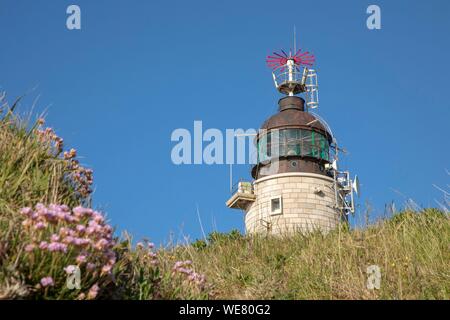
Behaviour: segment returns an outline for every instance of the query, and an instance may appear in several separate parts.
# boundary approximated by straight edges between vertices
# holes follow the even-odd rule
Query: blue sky
[[[350,152],[341,164],[360,176],[363,191],[359,200],[362,210],[369,201],[375,215],[383,213],[385,203],[395,200],[399,208],[405,200],[395,189],[424,206],[436,206],[434,200],[443,197],[431,184],[447,186],[449,178],[444,169],[449,169],[448,125],[450,116],[450,104],[448,99],[450,10],[450,1],[296,1],[282,5],[273,1],[86,1],[38,1],[0,0],[1,53],[0,58],[0,89],[7,91],[10,100],[29,92],[19,112],[28,113],[33,100],[40,96],[34,114],[47,110],[47,124],[65,139],[66,148],[75,147],[84,164],[94,169],[95,190],[94,205],[104,210],[118,231],[127,230],[137,238],[147,237],[158,243],[182,236],[201,237],[201,230],[197,215],[198,208],[205,231],[243,229],[243,213],[226,208],[225,203],[229,195],[229,168],[225,165],[174,165],[171,161],[171,132],[178,127],[193,130],[193,120],[203,120],[203,128],[256,128],[275,111],[280,94],[274,89],[270,72],[265,65],[266,54],[291,45],[293,25],[297,28],[297,45],[316,54],[320,89],[320,108],[316,111],[330,124],[339,142]],[[66,9],[72,3],[81,7],[82,29],[69,31],[66,27]],[[382,30],[366,29],[366,9],[372,3],[381,7]],[[234,166],[234,178],[249,178],[249,165]]]

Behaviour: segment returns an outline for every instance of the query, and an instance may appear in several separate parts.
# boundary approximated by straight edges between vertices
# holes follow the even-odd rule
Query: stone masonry
[[[336,202],[333,179],[327,176],[311,173],[294,172],[271,175],[254,181],[254,192],[257,200],[247,207],[245,218],[246,233],[261,233],[268,232],[272,234],[283,234],[297,232],[305,232],[317,229],[326,232],[338,226],[340,218],[340,212],[335,208]],[[271,203],[272,199],[281,197],[281,212],[276,214],[271,213]]]

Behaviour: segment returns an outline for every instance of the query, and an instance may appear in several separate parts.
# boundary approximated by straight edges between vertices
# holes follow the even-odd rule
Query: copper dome
[[[297,129],[321,134],[331,145],[332,141],[332,136],[320,120],[313,115],[305,111],[305,100],[297,96],[288,96],[279,100],[279,112],[272,116],[264,122],[259,133],[256,138],[256,144],[258,144],[260,138],[272,130]],[[305,153],[307,154],[298,154],[288,155],[290,154],[279,155],[278,162],[276,166],[277,171],[269,174],[292,172],[306,172],[324,175],[328,175],[323,164],[329,162],[328,157],[318,157],[313,154]],[[262,172],[261,169],[271,165],[271,161],[263,160],[261,162],[258,154],[258,163],[252,169],[251,173],[254,179],[258,179],[267,175]],[[326,150],[327,155],[329,150],[327,145]]]
[[[304,105],[305,101],[301,97],[293,96],[288,96],[279,100],[279,112],[269,118],[262,124],[261,129],[266,130],[285,128],[298,128],[316,131],[325,135],[331,144],[332,140],[331,135],[320,121],[316,117],[309,113],[304,111]]]

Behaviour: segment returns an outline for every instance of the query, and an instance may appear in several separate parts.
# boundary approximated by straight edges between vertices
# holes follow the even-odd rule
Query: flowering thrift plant
[[[67,276],[73,273],[78,266],[81,272],[81,288],[73,291],[73,297],[92,299],[96,297],[101,289],[100,284],[107,284],[113,280],[112,270],[116,262],[116,255],[113,249],[115,242],[113,238],[113,228],[105,222],[104,216],[100,213],[91,209],[79,206],[72,209],[64,205],[53,204],[48,206],[39,203],[34,208],[26,207],[21,209],[20,213],[24,218],[22,224],[26,241],[24,248],[25,253],[22,257],[22,263],[28,266],[29,272],[28,282],[33,285],[37,295],[41,293],[47,297],[53,297],[51,288],[59,288],[58,293],[66,284]],[[46,275],[41,278],[36,278],[36,275]]]
[[[192,269],[192,261],[188,260],[184,261],[177,261],[174,265],[172,272],[175,274],[180,274],[185,276],[187,281],[188,281],[194,284],[200,288],[203,289],[205,285],[205,276],[196,272]]]
[[[177,261],[175,252],[164,248],[155,249],[155,245],[149,241],[138,242],[133,249],[132,240],[126,233],[125,237],[116,248],[119,253],[119,259],[116,267],[117,273],[117,279],[116,284],[119,292],[123,293],[130,299],[137,299],[141,300],[154,299],[204,299],[210,296],[210,286],[206,284],[205,276],[194,271],[193,263],[190,261]]]
[[[38,128],[35,130],[38,140],[42,145],[43,147],[47,148],[50,153],[56,157],[62,154],[63,158],[67,162],[66,168],[69,172],[68,176],[71,178],[71,182],[77,194],[82,197],[88,197],[92,192],[91,186],[93,183],[93,171],[80,165],[78,160],[75,159],[77,154],[76,150],[72,148],[68,151],[63,151],[64,142],[62,138],[57,135],[52,128],[48,127],[43,129],[44,120],[40,118],[37,123]]]

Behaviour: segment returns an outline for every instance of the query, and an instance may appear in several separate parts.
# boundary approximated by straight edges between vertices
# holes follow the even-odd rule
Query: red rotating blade
[[[266,61],[269,68],[275,69],[282,66],[286,65],[288,60],[293,60],[295,65],[300,66],[304,65],[311,66],[315,63],[315,57],[308,51],[303,52],[299,48],[296,53],[292,56],[292,51],[289,51],[289,55],[283,50],[281,50],[281,53],[275,52],[271,55],[267,56]]]

